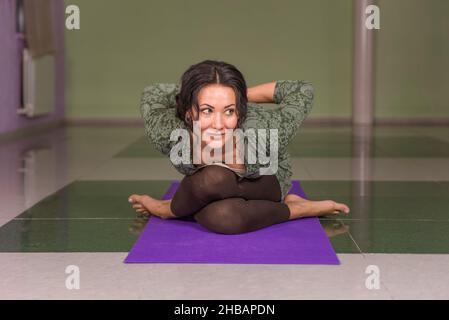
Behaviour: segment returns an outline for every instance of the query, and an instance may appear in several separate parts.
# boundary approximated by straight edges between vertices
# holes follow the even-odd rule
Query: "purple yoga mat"
[[[340,264],[336,255],[317,217],[291,220],[251,232],[242,234],[232,235],[217,234],[206,229],[196,222],[176,219],[162,219],[156,216],[152,216],[139,238],[125,259],[124,263],[207,263],[230,264]],[[290,192],[306,198],[298,180],[294,180]],[[180,183],[173,182],[162,199],[171,199]]]

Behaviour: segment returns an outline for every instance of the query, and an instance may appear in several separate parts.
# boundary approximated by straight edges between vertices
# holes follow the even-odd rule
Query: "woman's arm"
[[[276,82],[269,82],[252,87],[248,88],[247,91],[248,102],[257,103],[274,103],[274,94]]]
[[[144,121],[144,125],[146,134],[149,139],[153,144],[155,148],[165,155],[169,155],[172,147],[176,142],[170,140],[171,133],[174,129],[181,128],[185,128],[184,123],[176,117],[176,108],[175,96],[179,91],[179,85],[170,83],[156,83],[145,88],[142,95],[140,107],[141,115]]]
[[[272,93],[273,83],[263,84],[253,92],[255,87],[249,89],[250,93],[250,98],[259,101],[273,102],[279,107],[275,108],[253,108],[249,107],[246,121],[246,125],[251,128],[255,128],[278,129],[279,152],[283,153],[292,139],[293,139],[302,123],[310,113],[312,108],[314,97],[314,91],[313,87],[309,82],[300,80],[276,80],[274,87],[274,91]],[[270,94],[270,99],[267,98]]]
[[[314,88],[310,82],[299,80],[280,80],[276,82],[274,94],[274,103],[280,107],[271,111],[270,122],[271,127],[279,128],[279,139],[280,145],[279,150],[286,147],[296,134],[299,128],[305,119],[310,113],[313,105],[314,97]]]

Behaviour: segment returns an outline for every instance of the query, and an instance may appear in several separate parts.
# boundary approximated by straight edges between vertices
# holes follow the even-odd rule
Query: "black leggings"
[[[214,232],[226,234],[238,234],[257,230],[289,219],[290,211],[287,205],[281,201],[281,191],[279,183],[275,175],[263,175],[256,179],[239,178],[232,170],[219,166],[211,165],[202,168],[193,174],[183,178],[171,202],[171,211],[178,217],[191,217],[204,227]]]

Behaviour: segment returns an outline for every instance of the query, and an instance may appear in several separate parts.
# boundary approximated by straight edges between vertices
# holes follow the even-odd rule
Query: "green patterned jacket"
[[[275,85],[274,102],[279,108],[268,108],[260,104],[248,103],[247,117],[241,127],[245,131],[251,128],[255,129],[278,129],[278,168],[275,174],[280,184],[282,192],[282,200],[286,196],[292,185],[291,181],[292,173],[290,158],[287,148],[288,144],[294,137],[303,121],[309,114],[313,105],[314,91],[312,86],[309,82],[297,80],[278,80]],[[175,109],[176,105],[175,96],[180,90],[180,84],[164,83],[156,83],[145,88],[141,100],[141,114],[144,120],[145,130],[147,136],[156,149],[169,157],[171,148],[179,142],[170,140],[171,133],[175,128],[189,129],[176,115]],[[269,165],[261,165],[258,161],[254,164],[249,163],[245,152],[245,162],[246,172],[243,176],[250,179],[260,177],[259,169]],[[198,168],[193,164],[182,164],[176,165],[172,163],[177,171],[185,175],[192,175]],[[266,140],[266,150],[270,151],[270,136],[268,131]],[[245,138],[245,151],[249,144]]]

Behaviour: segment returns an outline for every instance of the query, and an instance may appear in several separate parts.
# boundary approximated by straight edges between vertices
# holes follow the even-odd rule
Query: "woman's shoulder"
[[[176,95],[180,90],[180,85],[176,83],[165,83],[159,82],[148,85],[144,88],[141,100],[141,105],[149,105],[151,109],[164,108],[174,108],[176,104]]]
[[[261,104],[254,103],[252,102],[248,102],[247,105],[247,118],[257,117],[258,116],[267,114],[267,110],[266,107]]]
[[[158,83],[153,83],[145,86],[143,90],[144,95],[153,96],[165,96],[178,93],[180,90],[180,85],[176,83],[166,83],[156,82]]]
[[[253,103],[248,103],[248,106],[246,118],[244,122],[248,128],[262,128],[266,127],[270,120],[272,116],[272,115],[269,110],[269,107],[265,106],[261,104]]]

